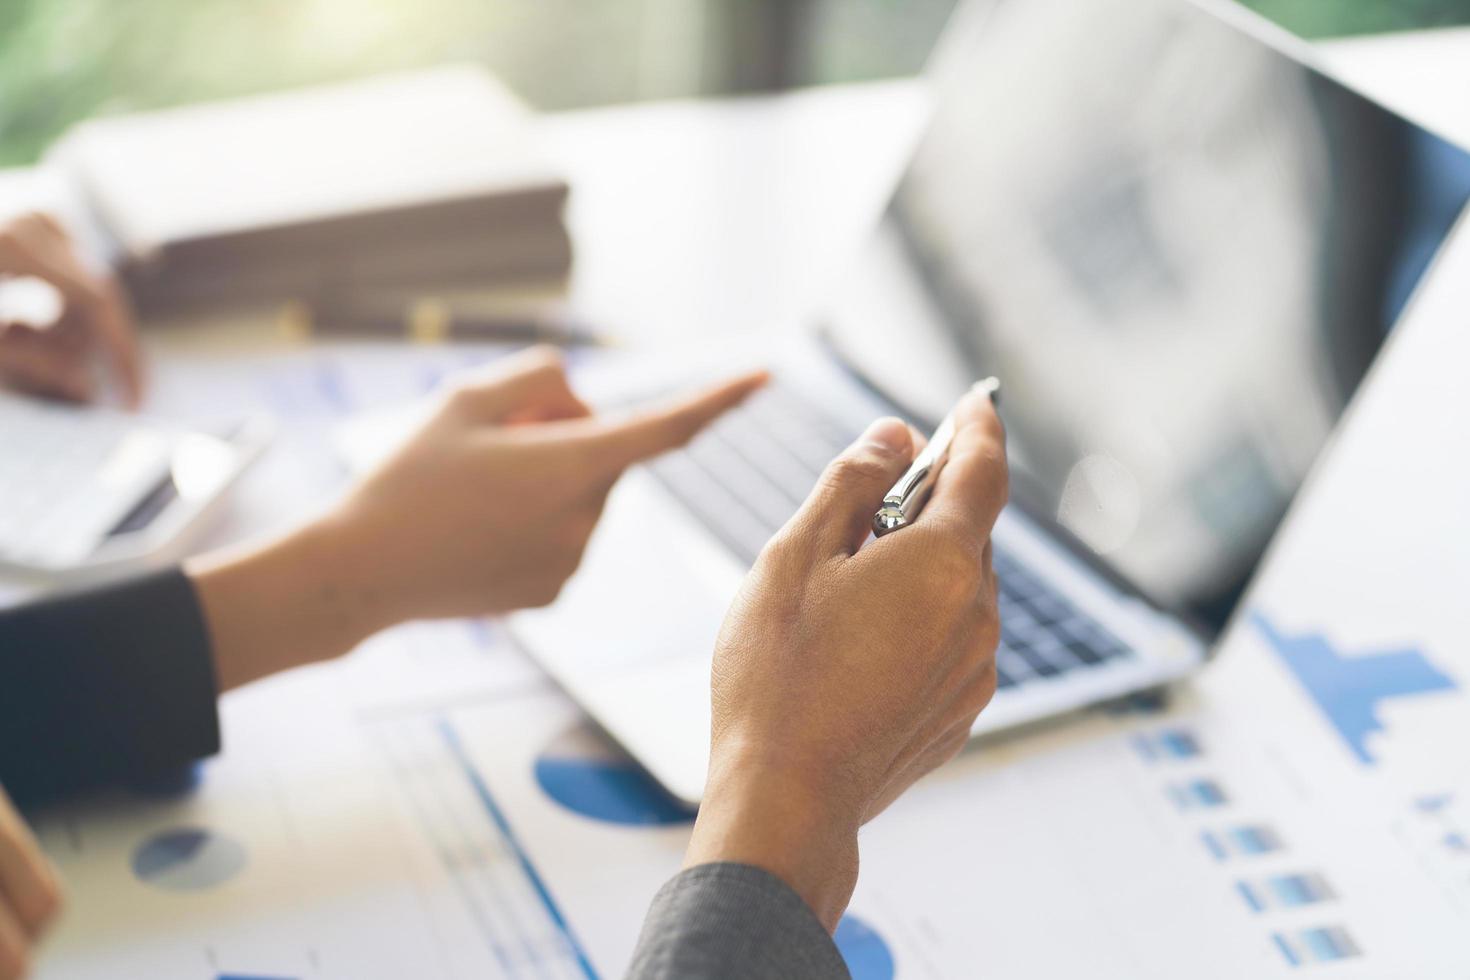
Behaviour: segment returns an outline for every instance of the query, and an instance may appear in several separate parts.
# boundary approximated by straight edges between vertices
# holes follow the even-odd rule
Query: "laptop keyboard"
[[[857,436],[788,388],[772,384],[723,417],[682,450],[669,453],[649,463],[647,468],[700,522],[747,564],[752,564],[768,540],[800,506],[826,464]],[[997,655],[998,686],[1003,689],[1103,663],[1127,655],[1127,647],[1004,550],[996,547],[992,558],[998,578],[1001,637]]]
[[[855,436],[790,391],[773,383],[724,416],[682,450],[665,454],[651,462],[648,469],[712,532],[746,564],[753,564],[765,544],[802,504],[825,465],[851,442]]]
[[[1001,635],[997,655],[997,680],[999,688],[1004,689],[1029,680],[1049,678],[1076,668],[1094,666],[1129,653],[1126,646],[1004,550],[995,547],[991,558],[998,582],[998,606],[1001,624]]]

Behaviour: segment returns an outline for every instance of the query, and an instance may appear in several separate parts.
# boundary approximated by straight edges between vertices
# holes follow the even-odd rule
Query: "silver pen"
[[[885,496],[881,507],[874,515],[872,526],[875,536],[881,537],[907,526],[915,520],[930,496],[940,473],[947,461],[955,429],[954,416],[952,410],[938,426],[924,449],[917,455],[904,475]],[[1000,388],[1000,381],[992,376],[977,383],[972,390],[983,392],[995,402]]]

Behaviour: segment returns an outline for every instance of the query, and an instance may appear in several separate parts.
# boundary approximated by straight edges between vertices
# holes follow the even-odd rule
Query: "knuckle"
[[[977,592],[984,574],[982,556],[979,549],[965,536],[946,529],[930,529],[923,542],[925,563],[933,592],[956,600],[971,601]]]
[[[1007,454],[1004,445],[997,440],[987,439],[967,449],[967,462],[973,462],[976,469],[1000,475],[995,484],[985,486],[986,493],[999,494],[1003,500],[1008,498],[1009,490]]]
[[[983,555],[981,550],[974,542],[964,535],[947,535],[946,546],[940,551],[942,564],[947,573],[964,580],[967,585],[973,588],[978,586],[984,576]]]
[[[800,525],[789,524],[776,532],[766,543],[757,558],[756,567],[765,570],[789,566],[799,560],[806,550],[805,537]]]
[[[1001,443],[995,439],[985,440],[979,448],[979,453],[983,464],[988,468],[1004,471],[1007,467],[1007,459],[1005,450]]]
[[[819,539],[819,526],[817,518],[812,514],[802,510],[769,538],[761,552],[761,559],[773,566],[803,568],[809,566],[817,554],[817,543]]]
[[[557,349],[548,345],[538,345],[527,350],[523,356],[523,362],[525,373],[533,374],[563,375],[565,371],[565,362],[562,353]]]
[[[450,410],[456,412],[471,410],[478,399],[479,388],[469,383],[461,382],[450,388],[444,399],[446,407]]]
[[[856,483],[878,482],[888,479],[890,471],[885,462],[874,455],[864,452],[850,452],[839,456],[830,463],[824,473],[824,484],[830,488],[841,487]]]

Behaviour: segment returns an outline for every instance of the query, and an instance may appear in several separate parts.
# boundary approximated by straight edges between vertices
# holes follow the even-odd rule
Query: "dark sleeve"
[[[94,785],[151,778],[219,750],[216,683],[208,633],[192,584],[180,570],[172,570],[105,587],[50,598],[0,612],[0,783],[17,799],[44,800]]]
[[[796,978],[848,980],[850,974],[830,935],[801,897],[777,877],[757,868],[732,862],[695,866],[667,882],[652,901],[628,975],[629,979],[678,978],[689,980]]]

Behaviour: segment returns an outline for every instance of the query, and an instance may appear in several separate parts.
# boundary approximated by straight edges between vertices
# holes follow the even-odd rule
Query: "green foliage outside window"
[[[0,0],[0,164],[28,163],[70,123],[97,113],[169,105],[452,60],[473,60],[489,65],[538,108],[553,109],[653,98],[719,93],[751,85],[749,65],[764,64],[762,31],[794,33],[797,41],[772,45],[781,54],[771,84],[839,81],[911,73],[921,65],[955,0]],[[1246,0],[1247,4],[1308,37],[1394,30],[1470,22],[1470,0]]]

